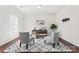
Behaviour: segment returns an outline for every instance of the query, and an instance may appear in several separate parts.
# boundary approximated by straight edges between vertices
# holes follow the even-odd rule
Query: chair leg
[[[34,39],[33,42],[34,43],[35,43]]]
[[[28,49],[28,44],[26,44],[26,49]]]
[[[53,44],[54,49],[55,48],[55,44]]]
[[[20,46],[21,48],[21,44],[20,42]]]
[[[46,43],[46,40],[44,40],[44,43]]]
[[[58,47],[59,46],[59,42],[57,42]]]

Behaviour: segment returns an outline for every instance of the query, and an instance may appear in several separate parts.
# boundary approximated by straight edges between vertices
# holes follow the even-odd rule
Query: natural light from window
[[[10,15],[9,18],[9,23],[10,25],[9,30],[10,34],[12,34],[18,32],[18,18],[16,16]]]

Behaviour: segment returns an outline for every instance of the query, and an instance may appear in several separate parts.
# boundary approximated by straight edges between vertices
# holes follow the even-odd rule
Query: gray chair
[[[55,46],[59,45],[59,32],[55,32],[54,35],[54,39],[53,46],[55,49]]]
[[[30,39],[30,35],[29,32],[19,32],[20,40],[20,48],[22,43],[26,44],[26,49],[28,49],[28,42],[29,44],[32,40],[34,44],[34,38],[31,37]]]
[[[54,35],[53,36],[49,36],[45,37],[44,43],[48,43],[52,43],[54,48],[55,48],[55,46],[59,45],[59,32],[54,32]],[[47,41],[48,41],[49,42],[47,42]]]

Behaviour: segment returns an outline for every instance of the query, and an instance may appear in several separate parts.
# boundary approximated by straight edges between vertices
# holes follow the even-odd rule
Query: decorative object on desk
[[[43,20],[36,20],[36,23],[39,25],[44,25],[45,23],[45,21]]]
[[[70,20],[69,16],[68,18],[66,18],[62,19],[62,22],[66,22]]]
[[[59,27],[55,24],[51,24],[50,29],[54,29],[52,30],[54,31]]]

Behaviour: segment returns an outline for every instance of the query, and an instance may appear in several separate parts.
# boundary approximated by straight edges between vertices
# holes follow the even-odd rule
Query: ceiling
[[[38,8],[38,5],[25,5],[23,6],[14,6],[17,8],[23,13],[26,14],[42,14],[46,13],[44,14],[49,13],[56,13],[62,9],[62,8],[66,6],[62,5],[39,5],[42,7]]]

